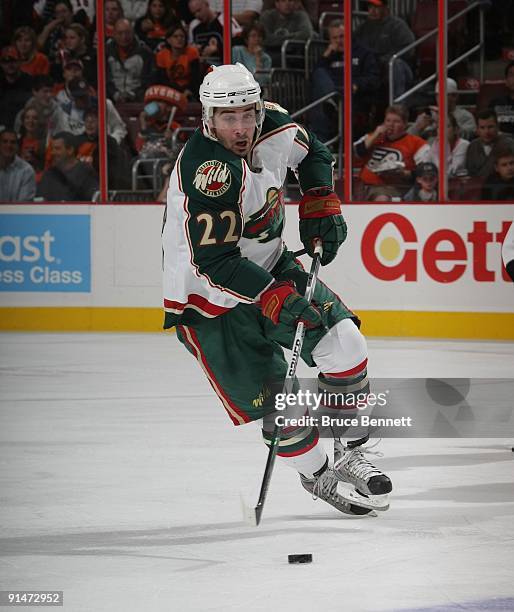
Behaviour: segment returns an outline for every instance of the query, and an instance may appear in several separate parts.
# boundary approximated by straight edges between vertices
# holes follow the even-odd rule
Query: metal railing
[[[161,169],[169,160],[165,158],[139,158],[134,161],[132,165],[132,191],[139,191],[139,181],[150,181],[153,191],[157,194],[162,188],[164,180]],[[145,186],[147,191],[149,189]]]
[[[302,108],[291,114],[291,118],[295,119],[304,115],[310,110],[334,98],[337,103],[338,109],[337,113],[338,117],[338,128],[337,133],[333,138],[323,143],[327,146],[337,144],[336,163],[336,175],[338,179],[342,177],[343,167],[343,108],[341,95],[336,90],[315,100]]]
[[[421,44],[438,33],[439,28],[435,28],[404,48],[390,58],[388,67],[389,73],[389,105],[401,102],[420,89],[437,78],[437,72],[424,79],[399,96],[394,97],[394,65],[397,60],[414,49]],[[447,69],[450,69],[474,53],[480,50],[480,81],[483,81],[484,71],[484,40],[485,36],[484,19],[484,6],[482,1],[476,1],[451,17],[447,21],[448,25],[462,17],[466,14],[477,8],[479,9],[479,43],[450,62],[448,64]]]
[[[308,39],[303,40],[297,39],[285,39],[281,46],[281,63],[280,67],[284,69],[294,68],[298,69],[298,65],[289,66],[287,65],[288,59],[293,60],[296,64],[304,62],[304,49]],[[289,47],[293,48],[295,52],[292,53]],[[303,65],[302,69],[304,69]]]

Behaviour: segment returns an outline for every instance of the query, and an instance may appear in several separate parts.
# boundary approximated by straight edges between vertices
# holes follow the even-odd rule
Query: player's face
[[[224,147],[240,157],[245,157],[248,153],[253,143],[253,139],[256,128],[256,114],[255,107],[253,104],[245,107],[230,109],[216,109],[213,116],[212,127],[217,138]]]
[[[477,133],[482,142],[487,143],[491,143],[497,138],[498,134],[498,127],[496,122],[493,118],[486,119],[478,119]]]
[[[400,116],[393,113],[388,113],[385,118],[384,123],[386,129],[386,133],[387,137],[391,140],[395,140],[401,137],[405,134],[406,128],[406,124]]]
[[[514,155],[512,156],[500,157],[495,166],[497,172],[503,180],[511,181],[514,177]]]

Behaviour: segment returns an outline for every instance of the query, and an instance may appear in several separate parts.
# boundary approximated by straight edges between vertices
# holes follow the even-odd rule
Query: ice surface
[[[392,476],[395,488],[390,510],[374,518],[348,518],[306,495],[293,472],[277,463],[260,528],[247,527],[242,521],[238,494],[243,491],[248,502],[254,505],[267,453],[256,426],[233,427],[193,358],[168,334],[12,334],[1,335],[0,474],[0,589],[63,589],[65,610],[78,611],[302,611],[477,610],[514,610],[514,452],[514,431],[505,431],[505,439],[384,439],[379,447],[386,457],[375,462]],[[514,377],[514,343],[370,340],[370,373],[376,377]],[[287,565],[288,553],[313,553],[312,565]]]

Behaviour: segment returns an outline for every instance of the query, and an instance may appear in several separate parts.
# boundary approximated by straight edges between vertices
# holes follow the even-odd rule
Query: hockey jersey
[[[241,303],[253,303],[274,280],[271,271],[283,252],[284,204],[282,187],[289,167],[295,170],[302,190],[332,185],[333,156],[312,134],[294,122],[286,111],[276,104],[266,103],[266,113],[261,134],[246,159],[239,157],[197,130],[184,147],[171,174],[162,236],[163,252],[163,277],[165,328],[194,321],[197,316],[214,317],[221,315]]]

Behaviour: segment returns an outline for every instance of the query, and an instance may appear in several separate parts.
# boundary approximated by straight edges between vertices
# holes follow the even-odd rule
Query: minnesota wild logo
[[[260,242],[267,242],[281,235],[284,222],[284,204],[282,191],[277,188],[273,187],[268,189],[264,206],[246,220],[243,233],[244,237],[258,240]]]
[[[227,165],[217,160],[209,160],[200,165],[196,171],[193,181],[194,186],[203,194],[212,197],[218,197],[225,193],[230,188],[231,182],[231,174]]]

